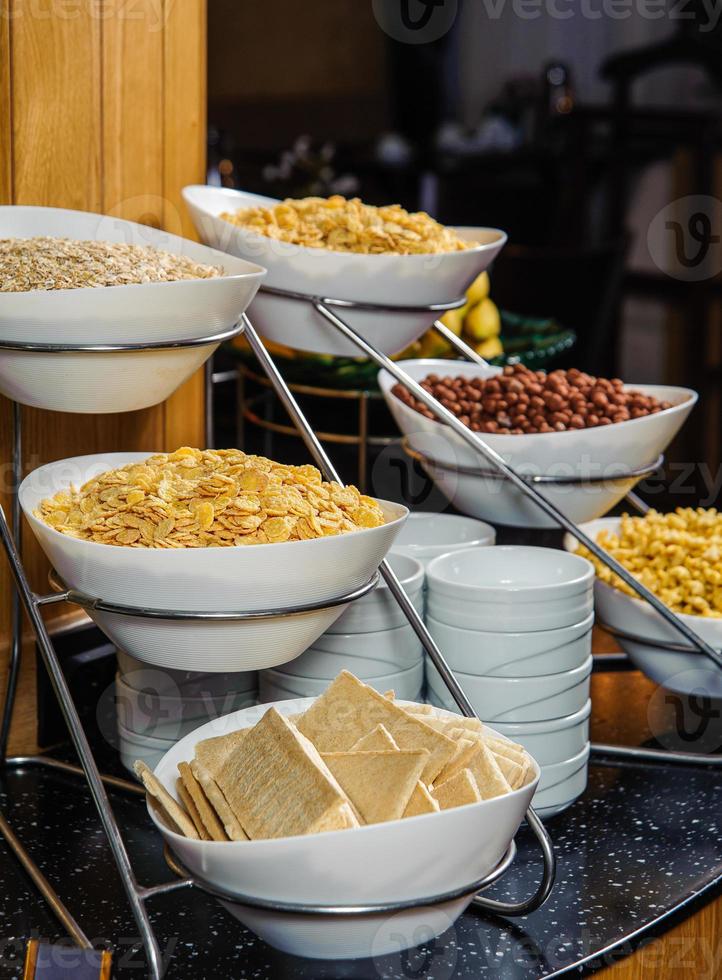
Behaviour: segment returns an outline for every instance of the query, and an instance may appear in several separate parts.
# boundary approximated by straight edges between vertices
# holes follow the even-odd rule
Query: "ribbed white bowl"
[[[409,624],[390,630],[365,633],[339,634],[326,632],[307,650],[298,657],[284,665],[284,673],[305,677],[323,678],[330,682],[341,669],[347,669],[362,679],[412,667],[421,660],[423,651],[422,644]]]
[[[496,729],[511,740],[522,744],[531,755],[543,766],[554,764],[565,760],[580,753],[589,741],[589,727],[591,712],[591,699],[587,701],[580,710],[564,717],[538,722],[495,722]]]
[[[408,623],[405,616],[389,589],[384,579],[380,578],[379,583],[372,593],[353,603],[342,616],[338,618],[328,632],[343,634],[376,632],[398,628]],[[419,613],[423,616],[424,606],[423,586],[424,582],[424,569],[420,562],[407,556],[390,553],[387,559],[392,570],[396,575],[408,597]]]
[[[453,551],[476,547],[491,546],[495,544],[496,533],[493,527],[483,522],[467,517],[451,514],[438,514],[419,512],[410,514],[406,524],[397,538],[393,548],[393,553],[406,555],[420,561],[424,568],[435,558]]]
[[[458,671],[453,672],[478,716],[493,723],[539,721],[564,717],[580,710],[589,698],[591,672],[593,659],[591,655],[580,666],[572,670],[535,677],[492,677],[468,675]],[[432,702],[450,709],[452,700],[436,669],[427,656],[426,661],[426,675]]]
[[[481,242],[477,247],[458,252],[428,255],[368,255],[295,246],[260,235],[220,219],[219,214],[258,206],[273,207],[279,200],[232,189],[196,185],[184,187],[183,196],[202,240],[213,247],[261,264],[268,270],[267,285],[308,295],[399,307],[451,302],[462,297],[467,286],[491,263],[506,242],[506,234],[496,229],[470,227],[455,229],[463,239]],[[280,297],[260,292],[249,313],[255,327],[269,340],[299,349],[340,356],[359,356],[359,349],[336,332],[307,300]],[[407,313],[337,309],[338,314],[382,352],[392,354],[402,350],[420,336],[434,321],[435,313]]]
[[[153,246],[207,265],[221,266],[225,274],[216,278],[92,288],[0,293],[0,341],[42,343],[114,344],[194,339],[231,329],[252,300],[266,271],[261,267],[157,229],[112,217],[64,209],[28,206],[4,206],[0,208],[0,224],[4,237],[62,237]],[[56,411],[84,413],[130,412],[163,401],[213,353],[218,343],[199,347],[140,352],[84,352],[52,353],[0,350],[0,392],[24,404]]]
[[[266,703],[290,698],[307,697],[318,697],[329,685],[329,679],[306,676],[288,673],[281,669],[263,670],[259,676],[259,702]],[[380,675],[364,676],[364,682],[382,694],[389,690],[393,690],[398,698],[417,701],[421,701],[424,683],[424,660],[420,656],[416,664],[403,670],[393,671]],[[352,669],[352,665],[347,664],[339,660],[338,669]]]
[[[182,671],[165,668],[151,667],[121,650],[117,650],[118,671],[126,684],[135,690],[150,689],[160,695],[167,695],[171,697],[195,697],[207,695],[214,697],[230,692],[236,693],[257,691],[258,676],[256,671],[217,673],[194,671]]]
[[[538,788],[534,796],[533,804],[538,814],[543,818],[549,818],[568,808],[585,791],[588,779],[588,768],[590,753],[589,743],[575,756],[555,764],[541,767],[541,774]]]
[[[272,840],[218,843],[189,840],[166,828],[151,809],[149,814],[167,843],[191,871],[220,887],[276,901],[319,903],[357,903],[420,899],[462,886],[493,870],[502,858],[515,834],[537,786],[538,770],[535,763],[535,777],[528,785],[505,796],[446,811],[344,831]],[[388,916],[360,919],[276,915],[231,904],[228,909],[267,942],[289,952],[310,957],[346,956],[356,958],[387,953],[405,946],[418,945],[420,933],[427,937],[447,928],[469,903],[471,895],[435,910],[416,909],[403,918],[401,937],[391,935]],[[174,797],[178,761],[192,759],[196,741],[255,723],[269,707],[260,705],[206,725],[179,742],[159,763],[155,774]],[[308,699],[278,702],[275,706],[283,715],[304,711],[312,702]]]

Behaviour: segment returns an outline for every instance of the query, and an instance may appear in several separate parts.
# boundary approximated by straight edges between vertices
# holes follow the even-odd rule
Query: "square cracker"
[[[219,771],[227,758],[247,734],[250,728],[244,728],[222,735],[202,740],[196,744],[194,754],[196,759],[203,768],[213,776]]]
[[[433,794],[442,810],[478,802],[482,800],[475,778],[469,768],[463,768],[448,780],[434,787]]]
[[[191,771],[202,787],[209,801],[215,810],[222,824],[229,839],[233,841],[244,841],[248,838],[216,782],[210,774],[195,758],[191,763]]]
[[[439,811],[439,804],[430,793],[424,782],[418,781],[413,791],[402,817],[409,817]]]
[[[298,730],[313,742],[317,749],[323,753],[348,751],[361,738],[379,723],[385,726],[401,750],[418,750],[424,748],[430,752],[422,777],[425,782],[431,782],[455,753],[455,742],[439,732],[360,681],[345,669],[297,722]]]
[[[428,750],[410,751],[392,749],[379,751],[353,751],[322,754],[322,758],[366,823],[373,824],[401,818],[407,806],[428,758]]]
[[[519,788],[522,784],[525,769],[517,762],[503,755],[497,754],[493,748],[490,749],[500,770],[506,779],[509,785],[512,790]]]
[[[216,777],[217,784],[250,840],[303,835],[358,826],[358,821],[346,796],[312,744],[302,735],[274,708],[270,708],[253,728],[249,730],[227,757]]]
[[[135,772],[143,784],[146,790],[157,802],[166,815],[170,818],[172,826],[176,826],[181,834],[192,839],[201,839],[191,819],[185,811],[169,793],[149,768],[146,763],[137,759],[133,766]]]
[[[510,792],[511,788],[507,780],[501,771],[496,759],[491,751],[483,742],[479,741],[474,746],[470,755],[466,758],[464,768],[468,768],[474,777],[479,791],[483,799],[490,799]]]
[[[225,841],[229,839],[216,813],[210,804],[202,787],[194,775],[189,764],[181,761],[178,765],[179,774],[186,791],[191,798],[204,828],[210,839],[217,841]],[[192,818],[194,812],[190,811]]]
[[[398,750],[398,745],[383,724],[378,724],[369,733],[358,740],[349,751],[356,752],[360,751],[387,750]]]

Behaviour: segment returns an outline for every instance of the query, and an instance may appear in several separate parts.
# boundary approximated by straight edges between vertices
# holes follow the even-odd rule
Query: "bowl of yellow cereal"
[[[466,288],[493,260],[506,242],[507,235],[498,229],[474,227],[447,228],[423,212],[409,213],[398,205],[376,207],[341,196],[281,200],[231,189],[197,185],[184,188],[183,197],[202,240],[212,247],[263,265],[268,271],[264,285],[301,294],[301,298],[287,298],[260,291],[248,312],[252,321],[264,338],[296,349],[337,356],[359,356],[359,348],[341,336],[305,298],[324,297],[390,307],[386,310],[341,309],[336,311],[351,326],[387,355],[400,352],[425,332],[439,314],[428,312],[393,312],[393,307],[418,307],[451,302],[463,297]]]
[[[289,466],[234,450],[201,450],[184,447],[171,454],[111,453],[71,458],[36,468],[20,485],[19,498],[25,517],[63,585],[82,595],[87,612],[119,648],[145,662],[172,669],[213,671],[248,670],[277,666],[297,656],[327,630],[346,607],[342,597],[368,586],[409,513],[402,505],[367,497],[354,488],[324,481],[314,466]],[[164,617],[163,613],[211,613],[212,619]],[[222,614],[253,614],[243,620]],[[134,615],[139,607],[151,615]]]
[[[652,510],[643,516],[608,517],[581,524],[580,529],[604,548],[715,649],[722,650],[722,513],[712,508],[678,508],[668,514]],[[655,682],[679,693],[702,695],[716,699],[722,698],[722,672],[684,638],[654,610],[571,535],[565,537],[565,549],[585,555],[596,569],[594,595],[596,616],[600,625],[609,627],[632,662]]]

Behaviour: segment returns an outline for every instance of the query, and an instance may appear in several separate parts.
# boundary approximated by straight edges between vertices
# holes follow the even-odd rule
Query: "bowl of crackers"
[[[712,508],[677,508],[674,512],[662,513],[652,510],[645,515],[603,518],[580,525],[580,529],[612,555],[713,648],[722,651],[722,514]],[[716,666],[695,648],[644,601],[571,535],[567,533],[564,543],[567,550],[583,554],[595,566],[594,602],[599,625],[609,628],[632,662],[656,683],[679,693],[722,699],[722,674]]]
[[[272,667],[291,659],[311,645],[347,607],[343,597],[373,588],[375,574],[406,517],[406,507],[367,497],[354,488],[324,481],[314,466],[289,466],[236,450],[201,450],[184,447],[170,454],[114,453],[71,458],[42,466],[25,478],[18,492],[24,515],[64,586],[79,593],[89,614],[117,646],[146,663],[179,670],[240,671]]]
[[[419,928],[430,938],[447,929],[473,899],[475,882],[501,865],[538,785],[539,767],[523,749],[477,721],[423,704],[396,701],[392,691],[383,696],[344,670],[320,697],[285,701],[238,711],[198,728],[167,753],[153,772],[141,763],[136,769],[148,792],[150,816],[169,847],[192,874],[222,892],[227,909],[268,943],[291,954],[320,958],[357,958],[399,951],[399,938],[388,935],[389,914],[331,916],[295,914],[287,905],[324,906],[412,903],[400,916],[409,947],[418,943]],[[454,894],[453,898],[428,906],[429,898]],[[282,903],[280,912],[267,906]]]
[[[3,205],[0,209],[2,236],[0,246],[0,393],[21,403],[50,410],[83,413],[129,412],[162,402],[214,352],[220,341],[197,344],[192,342],[231,331],[250,302],[266,271],[259,266],[161,230],[115,217],[57,208]],[[57,345],[86,345],[94,350],[60,350]],[[102,349],[123,344],[139,345],[137,350]],[[148,345],[175,342],[174,347],[148,349]]]
[[[385,354],[398,353],[423,334],[439,314],[427,311],[394,311],[393,307],[420,307],[453,302],[463,297],[467,287],[491,263],[506,242],[507,235],[498,229],[474,227],[446,228],[424,213],[409,213],[396,204],[379,208],[339,196],[281,200],[226,188],[196,185],[184,188],[183,195],[201,239],[210,246],[260,264],[268,270],[267,286],[297,293],[299,297],[285,297],[263,292],[255,299],[249,315],[260,333],[271,341],[302,350],[338,356],[359,357],[359,348],[339,334],[309,302],[314,296],[384,306],[389,310],[338,309],[339,316]]]

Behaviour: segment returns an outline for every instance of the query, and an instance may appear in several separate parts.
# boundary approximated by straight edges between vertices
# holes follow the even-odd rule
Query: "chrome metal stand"
[[[64,600],[113,613],[177,619],[265,617],[302,611],[278,609],[255,614],[172,611],[119,606],[65,588],[60,581],[54,582],[59,591],[44,595],[34,593],[28,582],[19,550],[20,511],[16,493],[22,476],[20,408],[14,406],[15,434],[12,529],[0,507],[0,541],[7,555],[18,596],[18,613],[13,626],[13,642],[1,731],[7,739],[13,710],[21,656],[20,603],[26,611],[83,769],[39,757],[5,759],[5,740],[0,765],[47,765],[62,772],[82,772],[91,791],[146,952],[150,978],[159,980],[164,969],[159,946],[145,908],[148,898],[193,886],[213,894],[218,891],[199,879],[186,877],[147,887],[138,883],[104,786],[143,792],[125,781],[102,776],[97,767],[51,639],[41,614],[42,606]],[[93,345],[0,344],[0,348],[57,352],[114,351],[191,346],[228,339],[245,329],[254,352],[324,475],[341,482],[324,450],[245,314],[233,330],[193,341],[169,341],[161,344]],[[540,845],[544,862],[541,882],[532,897],[517,903],[504,903],[476,896],[474,903],[482,909],[506,916],[524,915],[539,907],[548,898],[555,876],[555,859],[549,835],[531,807],[527,812],[527,820]],[[391,568],[384,562],[379,570],[465,716],[474,716],[474,711]],[[13,833],[6,820],[1,821],[0,830],[68,932],[81,944],[88,944],[87,938]],[[433,897],[430,902],[442,901],[464,894],[471,894],[488,885],[508,869],[515,853],[512,845],[498,868],[479,881],[467,884],[453,894]],[[302,914],[376,914],[389,911],[388,903],[364,907],[322,907],[297,906],[290,910]],[[344,603],[374,587],[375,578],[354,595],[335,600]],[[431,308],[439,311],[460,305],[461,301]],[[212,367],[206,364],[206,380],[213,380]],[[212,415],[212,401],[207,394],[207,416]],[[249,896],[240,896],[245,904],[254,904]],[[184,870],[176,863],[172,868],[183,876]]]

